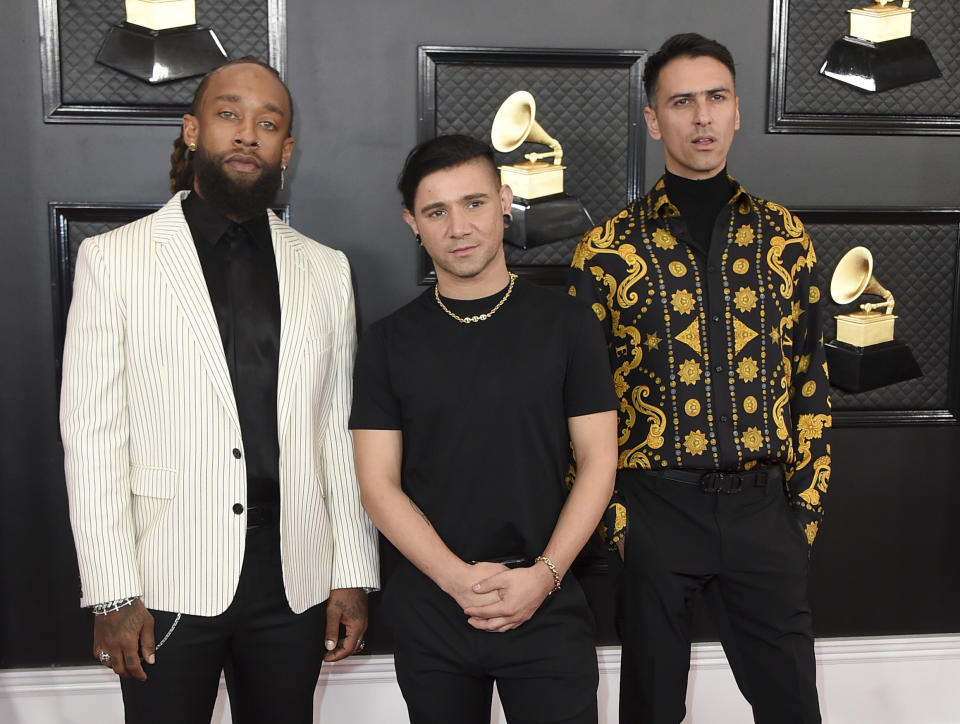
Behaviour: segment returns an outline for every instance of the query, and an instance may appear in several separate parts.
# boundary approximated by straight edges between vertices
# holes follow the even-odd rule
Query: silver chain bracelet
[[[138,596],[132,596],[94,605],[92,608],[93,614],[103,616],[131,605],[141,598]]]

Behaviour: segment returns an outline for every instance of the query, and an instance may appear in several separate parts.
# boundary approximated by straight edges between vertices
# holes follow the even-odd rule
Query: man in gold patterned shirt
[[[726,171],[726,157],[740,120],[733,59],[725,47],[694,33],[670,37],[647,62],[643,78],[649,104],[644,112],[651,137],[664,143],[666,172],[649,193],[586,235],[574,253],[571,293],[590,301],[606,332],[620,407],[617,488],[600,531],[624,558],[619,620],[623,645],[620,721],[680,723],[685,714],[692,599],[708,587],[711,606],[720,610],[722,642],[757,722],[819,722],[811,616],[807,600],[808,549],[817,533],[830,472],[830,448],[826,438],[831,419],[813,246],[801,222],[782,206],[751,196]]]

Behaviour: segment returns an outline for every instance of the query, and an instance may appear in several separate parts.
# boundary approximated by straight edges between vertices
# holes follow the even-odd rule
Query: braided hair
[[[192,159],[193,152],[184,143],[181,131],[173,141],[173,149],[170,156],[171,167],[169,173],[171,193],[175,193],[182,190],[192,190],[194,186],[194,175]],[[288,129],[288,135],[292,134],[293,122],[293,108],[292,97],[289,90],[276,69],[253,56],[247,56],[229,60],[206,74],[199,83],[187,113],[191,115],[196,115],[209,82],[214,73],[225,67],[244,63],[257,65],[268,70],[276,76],[287,93],[290,107],[290,123]]]

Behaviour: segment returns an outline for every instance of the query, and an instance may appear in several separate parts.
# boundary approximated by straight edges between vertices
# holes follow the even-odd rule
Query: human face
[[[739,100],[734,91],[734,81],[729,69],[723,63],[709,56],[679,57],[668,62],[659,72],[656,96],[644,110],[650,136],[655,140],[663,140],[666,169],[681,177],[697,180],[713,177],[724,168],[734,134],[740,127]]]
[[[413,210],[403,209],[403,218],[415,234],[419,234],[424,248],[433,260],[442,294],[462,298],[479,298],[496,292],[506,284],[507,272],[503,251],[504,214],[509,212],[513,196],[509,187],[500,185],[496,172],[485,158],[476,158],[455,166],[430,173],[421,180],[414,196]]]
[[[288,164],[294,143],[288,132],[291,114],[290,102],[284,87],[270,71],[253,63],[241,63],[223,67],[213,73],[194,115],[188,114],[183,117],[183,140],[188,146],[194,142],[209,164],[222,175],[225,183],[240,190],[253,186],[276,166],[284,167]],[[195,182],[195,189],[201,196],[205,196],[199,173]]]

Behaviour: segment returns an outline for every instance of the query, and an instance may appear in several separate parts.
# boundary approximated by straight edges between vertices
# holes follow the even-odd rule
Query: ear
[[[736,108],[735,127],[734,125],[735,130],[740,130],[740,115],[739,98],[737,95],[735,98]]]
[[[656,111],[648,105],[643,110],[645,120],[647,125],[648,133],[653,140],[661,140],[661,134],[659,129]]]
[[[514,195],[509,185],[503,184],[500,188],[500,197],[502,208],[502,214],[510,214],[512,202]]]
[[[189,146],[197,143],[199,132],[199,124],[197,119],[194,115],[186,114],[182,118],[182,139],[185,145]]]
[[[415,235],[419,234],[419,231],[417,223],[412,213],[408,209],[404,207],[402,210],[402,217],[404,221],[411,229]]]
[[[292,153],[295,144],[295,140],[292,136],[288,136],[283,143],[281,157],[281,163],[284,167],[288,166]]]

